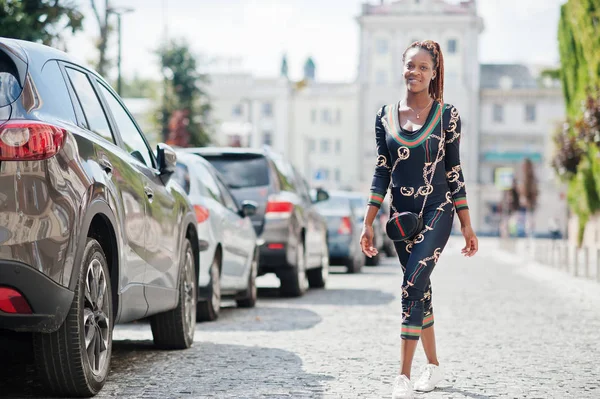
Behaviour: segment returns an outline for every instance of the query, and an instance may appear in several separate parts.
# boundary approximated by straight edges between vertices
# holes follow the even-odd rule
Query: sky
[[[112,6],[127,7],[134,10],[122,16],[122,70],[125,77],[139,76],[158,79],[157,59],[152,53],[166,37],[172,39],[186,39],[195,53],[203,63],[210,63],[211,70],[232,70],[250,72],[258,76],[275,76],[279,74],[282,55],[287,53],[290,78],[301,79],[304,60],[312,55],[317,67],[317,79],[323,81],[352,81],[357,75],[359,44],[359,27],[356,20],[364,0],[112,0]],[[484,30],[480,37],[479,47],[480,63],[519,63],[557,65],[559,61],[556,36],[560,7],[566,0],[477,0],[478,12],[484,21]],[[98,34],[98,26],[87,1],[81,1],[85,17],[84,31],[67,38],[67,50],[84,60],[91,61],[96,57],[94,41]],[[116,60],[117,40],[115,33],[110,56]],[[116,76],[116,67],[109,76]],[[369,0],[376,4],[380,0]]]

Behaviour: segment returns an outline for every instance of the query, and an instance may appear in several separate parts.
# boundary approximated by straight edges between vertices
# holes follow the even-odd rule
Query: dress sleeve
[[[377,159],[369,196],[368,204],[379,208],[384,200],[391,180],[391,161],[389,152],[386,141],[386,133],[381,118],[385,107],[382,107],[377,114],[375,125],[375,131],[377,151]]]
[[[446,145],[445,164],[446,176],[451,192],[454,204],[456,210],[468,209],[466,190],[462,168],[460,160],[461,119],[457,110],[454,106],[450,106],[449,111],[449,125],[446,134]]]

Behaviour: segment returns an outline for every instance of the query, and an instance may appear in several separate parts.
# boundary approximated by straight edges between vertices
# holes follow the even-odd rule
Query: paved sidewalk
[[[217,322],[198,324],[195,346],[189,351],[167,352],[153,350],[149,326],[140,322],[116,328],[113,367],[108,381],[99,398],[391,398],[391,384],[398,368],[399,347],[401,271],[395,259],[386,259],[381,266],[366,269],[359,275],[333,274],[327,290],[309,292],[305,297],[297,299],[277,298],[276,280],[268,276],[261,278],[262,289],[258,307],[250,310],[227,308]],[[452,239],[432,276],[439,358],[447,371],[448,379],[442,388],[417,398],[600,398],[600,284],[578,279],[548,268],[526,263],[499,250],[495,240],[482,240],[480,253],[470,260],[460,256],[461,240]],[[34,396],[35,390],[16,377],[9,385],[0,381],[0,394],[26,392]],[[420,346],[414,366],[415,376],[425,359]]]

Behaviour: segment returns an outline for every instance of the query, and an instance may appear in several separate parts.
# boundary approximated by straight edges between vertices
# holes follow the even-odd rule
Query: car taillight
[[[267,202],[265,213],[270,216],[289,216],[293,212],[294,206],[292,202],[286,201],[280,201],[272,200]]]
[[[58,152],[63,143],[65,134],[65,130],[48,124],[32,121],[21,121],[9,121],[0,127],[0,160],[5,161],[38,160],[42,160],[50,158]]]
[[[202,206],[196,205],[194,205],[194,209],[196,214],[196,218],[198,223],[201,223],[207,220],[209,216],[209,210],[206,208]]]
[[[0,287],[0,311],[7,313],[20,314],[32,314],[32,311],[27,301],[20,292],[14,289],[6,287]]]
[[[344,235],[349,234],[352,232],[352,227],[350,218],[346,216],[345,216],[343,217],[342,217],[340,226],[338,230],[338,234]]]

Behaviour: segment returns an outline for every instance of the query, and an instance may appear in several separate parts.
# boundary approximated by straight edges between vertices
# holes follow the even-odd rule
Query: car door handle
[[[112,174],[113,168],[112,164],[105,158],[100,158],[99,163],[103,170],[108,174]]]
[[[148,186],[147,185],[144,189],[144,191],[146,195],[149,199],[153,199],[154,193],[154,191]]]

